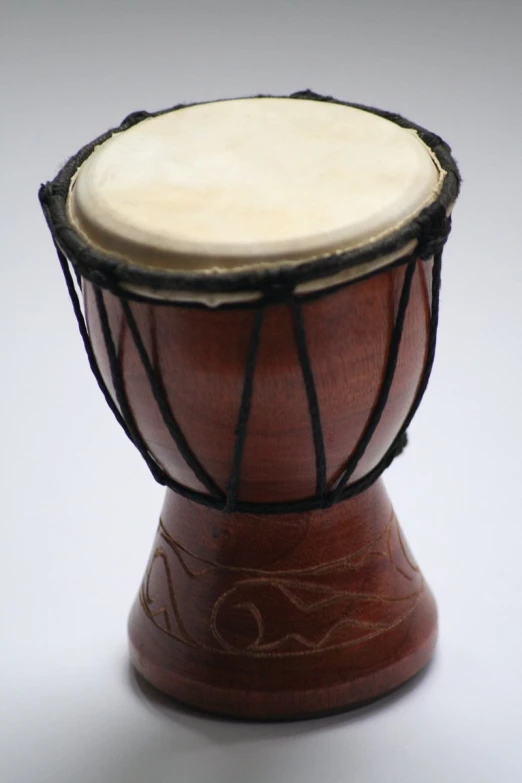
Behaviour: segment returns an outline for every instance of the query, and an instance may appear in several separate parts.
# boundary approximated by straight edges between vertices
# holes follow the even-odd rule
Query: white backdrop
[[[2,350],[1,619],[0,778],[7,783],[219,783],[223,781],[393,783],[516,783],[522,779],[522,602],[520,484],[522,428],[522,269],[520,243],[522,5],[516,0],[352,2],[348,0],[243,2],[75,0],[3,0],[0,44],[2,93],[1,318]],[[408,451],[387,473],[387,485],[411,545],[437,597],[442,623],[436,660],[419,683],[376,705],[344,716],[286,725],[245,725],[192,715],[138,688],[126,661],[126,616],[148,557],[162,496],[111,415],[90,373],[48,234],[37,203],[36,190],[79,147],[136,108],[154,110],[180,102],[270,92],[279,94],[307,88],[401,112],[451,142],[465,179],[445,257],[438,353],[429,390],[412,426]]]

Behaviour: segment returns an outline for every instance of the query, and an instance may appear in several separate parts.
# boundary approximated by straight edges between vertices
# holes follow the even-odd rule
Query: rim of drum
[[[376,241],[347,251],[329,253],[307,260],[285,264],[284,259],[272,267],[224,270],[218,272],[169,270],[137,264],[94,248],[74,227],[68,219],[66,206],[71,182],[78,169],[99,145],[116,133],[124,131],[146,119],[198,104],[181,104],[156,112],[133,112],[119,126],[109,130],[83,147],[66,163],[53,180],[40,187],[39,198],[55,242],[81,276],[102,287],[133,295],[127,286],[154,289],[156,302],[162,291],[200,293],[271,293],[291,289],[297,285],[329,277],[348,269],[355,270],[350,282],[355,282],[357,268],[387,256],[402,261],[413,252],[419,258],[429,258],[445,241],[447,234],[447,217],[458,195],[460,183],[459,171],[448,144],[435,134],[397,114],[358,104],[319,95],[308,90],[280,96],[260,95],[253,97],[262,98],[274,97],[330,102],[373,113],[406,129],[414,130],[434,155],[445,174],[440,191],[435,199],[407,224]],[[330,286],[325,280],[324,292],[337,286],[334,280]],[[374,271],[383,271],[394,263],[390,262]],[[202,101],[201,103],[215,103],[220,101]]]
[[[40,187],[39,198],[56,247],[91,368],[111,410],[130,439],[138,449],[156,480],[186,498],[218,510],[266,514],[300,513],[328,507],[358,494],[373,484],[405,445],[406,431],[421,401],[428,382],[435,352],[442,253],[451,225],[451,209],[458,195],[460,184],[459,172],[448,145],[439,137],[399,116],[356,104],[347,103],[306,91],[288,96],[256,96],[261,97],[285,97],[333,102],[371,112],[417,132],[446,173],[438,197],[415,218],[393,233],[372,244],[346,252],[323,256],[296,265],[225,272],[213,275],[203,272],[190,273],[138,266],[95,250],[68,222],[66,208],[70,182],[78,168],[97,146],[116,132],[124,130],[147,118],[185,107],[181,105],[152,115],[145,112],[132,113],[118,128],[109,131],[81,149],[62,169],[53,181]],[[316,457],[317,490],[313,496],[280,502],[258,502],[239,500],[238,495],[243,446],[247,427],[252,376],[255,366],[257,335],[266,304],[281,301],[292,302],[298,321],[302,299],[325,295],[339,287],[356,282],[371,274],[379,274],[398,264],[407,265],[381,387],[371,416],[354,451],[347,458],[341,479],[332,488],[318,480],[323,471],[323,438],[319,413],[312,392],[307,393]],[[133,320],[129,299],[151,300],[147,295],[135,296],[131,287],[156,288],[155,304],[199,305],[211,310],[204,302],[190,303],[158,297],[160,291],[230,294],[235,292],[261,294],[254,303],[243,301],[234,306],[258,308],[245,370],[245,378],[238,418],[230,480],[226,489],[218,488],[218,494],[193,490],[169,476],[153,458],[126,410],[125,396],[118,395],[117,360],[111,370],[118,403],[112,397],[99,369],[69,267],[69,259],[77,275],[92,281],[103,306],[102,288],[119,296],[131,329]],[[387,452],[366,475],[352,482],[351,477],[379,422],[393,380],[412,278],[417,261],[433,258],[432,301],[426,362],[412,405]],[[320,279],[348,269],[355,270],[350,279],[324,287],[304,296],[297,293],[297,287],[306,282]],[[301,348],[298,354],[305,385],[313,387],[313,376],[302,326],[295,331]],[[164,421],[186,462],[194,456],[166,414],[162,412]],[[362,265],[394,254],[395,259],[367,273]],[[145,366],[148,362],[135,336],[136,346]]]

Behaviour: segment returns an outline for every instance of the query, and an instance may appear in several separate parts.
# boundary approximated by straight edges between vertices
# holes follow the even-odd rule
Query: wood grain
[[[151,558],[129,623],[134,666],[156,687],[191,705],[223,714],[260,718],[300,717],[356,704],[381,695],[413,676],[430,658],[436,633],[436,613],[433,599],[405,544],[381,481],[364,493],[328,510],[275,516],[224,513],[197,505],[168,492]],[[215,309],[132,302],[131,307],[152,364],[164,386],[173,415],[197,459],[224,493],[231,475],[235,431],[255,313],[253,308]],[[321,417],[329,486],[333,486],[358,441],[371,414],[382,380],[405,270],[399,267],[302,303],[303,322]],[[269,305],[264,314],[253,382],[253,396],[238,487],[239,500],[274,502],[307,498],[316,492],[316,453],[290,304]],[[364,476],[387,451],[411,405],[425,364],[429,326],[431,263],[417,261],[396,370],[385,412],[351,480]],[[206,491],[176,448],[159,412],[117,296],[103,292],[128,401],[136,423],[151,453],[172,478],[195,490]],[[84,296],[90,335],[105,380],[114,394],[91,283],[84,282]]]
[[[363,494],[325,511],[283,516],[228,515],[196,505],[168,491],[148,566],[128,624],[133,665],[150,683],[180,701],[206,711],[253,719],[303,718],[360,704],[384,694],[411,678],[430,660],[436,637],[436,610],[432,595],[408,549],[380,480]]]

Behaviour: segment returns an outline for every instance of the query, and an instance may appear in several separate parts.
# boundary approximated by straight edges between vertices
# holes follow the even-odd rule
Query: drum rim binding
[[[416,130],[422,140],[433,152],[446,174],[439,195],[416,218],[398,230],[368,246],[325,256],[290,267],[229,271],[212,276],[204,272],[187,273],[137,266],[94,249],[67,221],[66,204],[71,180],[78,168],[97,146],[116,132],[124,130],[147,118],[196,104],[183,104],[157,113],[135,112],[128,116],[118,128],[110,130],[85,146],[69,160],[53,180],[40,187],[39,199],[51,232],[91,369],[110,408],[127,435],[140,452],[156,481],[190,500],[228,513],[273,514],[299,513],[330,507],[362,492],[373,484],[403,449],[407,440],[407,429],[422,399],[430,377],[435,351],[438,320],[442,251],[451,228],[450,212],[460,190],[460,175],[449,146],[438,136],[396,114],[319,95],[308,90],[285,96],[256,96],[261,97],[284,97],[331,102],[372,112],[403,127]],[[163,385],[154,374],[128,300],[151,301],[157,306],[210,307],[200,302],[166,301],[127,290],[128,284],[161,290],[225,293],[253,291],[261,295],[256,300],[221,304],[219,308],[256,308],[237,421],[231,474],[226,493],[215,483],[190,448],[170,408]],[[335,486],[328,489],[326,477],[326,459],[320,413],[301,310],[302,302],[327,295],[340,288],[384,272],[398,265],[405,265],[404,279],[380,389],[368,421]],[[265,306],[286,301],[291,307],[298,356],[307,397],[316,459],[316,492],[314,496],[293,501],[273,502],[251,502],[238,500],[242,456],[247,430],[259,338]],[[425,364],[410,410],[387,452],[370,472],[351,484],[350,479],[363,456],[384,411],[394,376],[416,262],[433,258],[431,313]],[[181,455],[209,494],[194,490],[171,478],[151,455],[135,423],[125,394],[120,364],[109,326],[103,294],[104,288],[119,297],[123,312],[164,422]],[[69,264],[73,266],[79,285],[83,277],[93,284],[116,400],[111,395],[98,366]],[[294,291],[297,285],[375,260],[398,251],[412,241],[416,242],[414,250],[391,263],[333,286],[298,295]]]
[[[120,126],[111,129],[84,146],[68,160],[53,180],[41,186],[39,196],[53,238],[81,276],[100,286],[116,292],[129,285],[162,291],[185,291],[195,293],[235,293],[260,292],[264,294],[280,287],[290,287],[334,275],[348,268],[353,268],[399,252],[412,241],[416,241],[415,253],[417,257],[430,257],[445,240],[450,229],[445,225],[446,216],[458,196],[460,181],[459,171],[449,146],[438,136],[397,114],[354,103],[343,101],[307,90],[286,96],[259,95],[258,98],[279,97],[329,102],[371,112],[404,128],[414,130],[436,158],[446,175],[436,198],[412,220],[373,243],[342,252],[322,254],[312,259],[283,266],[222,270],[217,273],[199,270],[192,272],[142,266],[93,247],[68,219],[66,205],[72,179],[83,162],[91,155],[95,148],[116,133],[126,130],[143,120],[198,104],[179,104],[171,108],[151,113],[143,111],[134,112],[124,119]]]

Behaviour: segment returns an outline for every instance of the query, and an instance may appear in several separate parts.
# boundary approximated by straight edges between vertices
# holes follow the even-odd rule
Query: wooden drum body
[[[429,661],[436,640],[435,602],[406,544],[379,475],[394,456],[426,385],[434,352],[441,250],[448,228],[445,221],[458,184],[455,172],[453,187],[433,209],[427,235],[410,235],[367,260],[359,275],[343,275],[343,264],[325,268],[320,286],[299,276],[299,263],[268,284],[262,273],[209,306],[204,296],[182,296],[179,280],[165,296],[152,280],[144,286],[78,268],[84,299],[86,346],[110,402],[152,469],[168,487],[154,545],[129,623],[132,660],[137,670],[153,685],[184,703],[216,713],[255,719],[299,718],[342,709],[380,697],[412,677]],[[55,227],[59,222],[48,203],[57,195],[49,185],[41,197],[65,267],[78,256]]]

